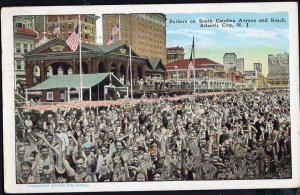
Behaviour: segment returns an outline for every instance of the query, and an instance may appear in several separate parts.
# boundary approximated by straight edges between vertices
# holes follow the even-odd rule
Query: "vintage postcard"
[[[185,190],[273,188],[300,187],[299,163],[300,134],[299,117],[299,64],[298,15],[296,3],[243,3],[230,4],[131,5],[3,8],[1,12],[2,28],[2,64],[4,168],[5,191],[12,193],[60,192]]]

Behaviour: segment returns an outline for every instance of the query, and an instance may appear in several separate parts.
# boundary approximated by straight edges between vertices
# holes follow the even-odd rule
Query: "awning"
[[[28,89],[29,90],[41,90],[59,88],[80,88],[80,74],[73,74],[71,75],[54,75],[49,78],[43,82],[33,87]],[[114,85],[123,86],[121,82],[111,73],[97,73],[95,74],[83,74],[82,77],[82,88],[89,88],[94,86],[102,82],[106,78],[111,76],[111,77],[113,81]]]

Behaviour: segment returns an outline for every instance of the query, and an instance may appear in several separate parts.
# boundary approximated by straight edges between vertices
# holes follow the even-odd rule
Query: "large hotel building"
[[[162,60],[164,64],[167,64],[166,36],[166,16],[163,14],[103,14],[103,42],[104,44],[111,38],[113,25],[120,23],[120,31],[114,36],[114,40],[113,44],[124,44],[131,45],[132,49],[141,57],[154,58],[158,58]]]

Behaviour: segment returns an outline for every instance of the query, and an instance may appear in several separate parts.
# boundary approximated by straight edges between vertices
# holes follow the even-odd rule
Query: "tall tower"
[[[223,62],[225,71],[226,70],[234,70],[236,68],[236,64],[237,56],[235,53],[225,53],[223,57]]]

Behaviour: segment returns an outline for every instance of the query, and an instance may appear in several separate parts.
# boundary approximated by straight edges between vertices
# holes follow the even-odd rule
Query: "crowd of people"
[[[104,107],[93,107],[76,109],[64,107],[49,111],[35,111],[18,109],[16,117],[16,182],[20,184],[29,183],[101,182],[124,182],[206,180],[282,179],[291,177],[291,136],[289,91],[255,91],[251,93],[225,94],[183,98],[177,101],[167,100],[156,101],[152,103],[146,103],[141,100],[138,104],[116,106],[108,105]]]

